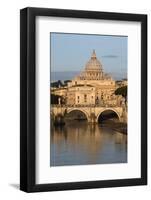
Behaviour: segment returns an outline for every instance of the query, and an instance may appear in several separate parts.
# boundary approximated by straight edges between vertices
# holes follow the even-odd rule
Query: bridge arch
[[[121,119],[119,112],[116,110],[112,108],[107,108],[105,109],[104,109],[100,112],[99,113],[96,118],[96,122],[99,122],[99,117],[104,113],[108,111],[112,111],[114,114],[115,112],[115,114],[117,117],[120,122],[120,118]]]
[[[75,109],[71,109],[67,110],[66,114],[65,112],[65,117],[69,114],[73,112],[78,112],[82,113],[85,117],[88,122],[89,120],[89,116],[87,112],[85,110],[77,108],[73,108]]]

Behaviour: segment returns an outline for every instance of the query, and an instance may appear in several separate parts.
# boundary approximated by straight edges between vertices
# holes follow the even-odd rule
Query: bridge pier
[[[88,116],[88,122],[91,123],[96,123],[96,118],[95,113],[91,113],[90,116],[89,118]]]
[[[54,122],[53,122],[55,126],[61,126],[65,125],[64,117],[61,113],[57,115],[56,115],[54,119]]]

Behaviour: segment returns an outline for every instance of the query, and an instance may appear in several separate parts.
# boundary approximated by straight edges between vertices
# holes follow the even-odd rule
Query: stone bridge
[[[59,117],[61,117],[63,120],[65,116],[71,112],[76,111],[80,111],[85,114],[86,117],[88,122],[93,123],[98,123],[99,116],[105,111],[109,110],[112,111],[117,114],[118,117],[120,122],[127,121],[127,113],[123,107],[110,107],[94,106],[88,105],[90,106],[85,106],[79,105],[79,106],[61,105],[51,105],[51,117],[54,121],[55,120]]]

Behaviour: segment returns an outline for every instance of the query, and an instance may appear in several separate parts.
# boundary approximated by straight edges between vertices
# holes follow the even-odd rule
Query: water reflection
[[[118,163],[123,163],[127,162],[127,136],[123,134],[116,132],[111,129],[107,127],[103,127],[99,124],[93,125],[86,122],[73,121],[69,123],[62,127],[52,127],[51,133],[50,156],[50,166],[78,165],[95,164]]]

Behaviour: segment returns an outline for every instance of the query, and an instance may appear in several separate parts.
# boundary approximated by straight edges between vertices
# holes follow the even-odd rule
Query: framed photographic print
[[[140,14],[132,14],[86,11],[39,8],[26,8],[21,10],[20,15],[20,128],[20,189],[27,192],[32,192],[79,189],[128,186],[137,185],[147,185],[147,16]]]

